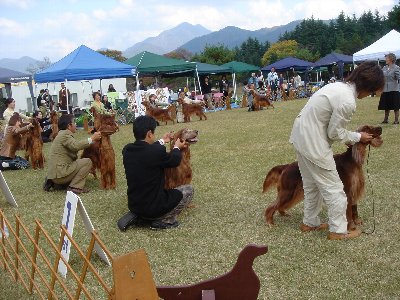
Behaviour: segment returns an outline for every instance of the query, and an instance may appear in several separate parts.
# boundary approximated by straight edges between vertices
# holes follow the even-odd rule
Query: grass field
[[[374,223],[373,208],[374,203],[376,228],[375,232],[350,241],[327,241],[325,232],[300,233],[299,226],[302,220],[302,204],[291,210],[289,218],[275,217],[277,226],[270,228],[265,225],[263,215],[266,206],[274,200],[276,193],[273,189],[266,194],[261,193],[263,181],[268,170],[273,166],[295,160],[295,153],[288,140],[294,118],[307,100],[276,103],[276,109],[250,113],[243,109],[207,113],[208,121],[194,121],[187,124],[163,125],[157,128],[156,134],[159,138],[167,131],[188,127],[200,131],[200,141],[191,147],[195,208],[188,209],[179,217],[181,224],[180,228],[162,231],[154,231],[143,228],[133,228],[122,234],[117,228],[116,221],[127,211],[126,184],[121,156],[122,147],[133,140],[132,125],[123,126],[112,138],[116,155],[117,189],[105,192],[99,188],[99,183],[90,176],[86,184],[92,191],[81,198],[101,238],[114,255],[121,255],[143,247],[147,253],[156,284],[173,285],[193,283],[222,274],[230,270],[242,248],[250,243],[269,245],[269,252],[255,260],[254,267],[261,281],[260,299],[400,299],[399,210],[400,167],[398,158],[400,130],[399,125],[385,124],[383,128],[384,143],[381,148],[371,150],[367,168],[371,184],[367,182],[366,196],[359,205],[360,214],[364,221],[363,229],[370,232]],[[43,192],[42,185],[46,170],[7,171],[3,173],[20,207],[11,208],[2,196],[0,204],[11,221],[15,213],[20,214],[25,223],[33,227],[35,218],[40,219],[52,236],[57,240],[66,192]],[[377,110],[378,98],[366,98],[357,102],[358,108],[348,129],[354,129],[363,124],[376,125],[383,120],[383,112]],[[8,274],[0,270],[0,299],[36,299],[35,295],[29,298],[24,289],[15,287]],[[81,220],[77,217],[74,235],[80,244],[87,245],[89,241]],[[96,265],[101,273],[111,281],[111,269],[95,258]],[[335,153],[344,151],[345,145],[335,144]],[[82,138],[88,135],[81,131],[76,135]],[[50,144],[45,144],[45,153],[47,157]],[[76,256],[72,252],[71,257],[72,264]],[[322,217],[326,220],[326,208]]]

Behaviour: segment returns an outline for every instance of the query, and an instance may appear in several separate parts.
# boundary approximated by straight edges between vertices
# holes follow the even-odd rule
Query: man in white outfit
[[[352,144],[360,141],[365,142],[372,139],[372,135],[364,132],[353,132],[345,129],[346,125],[350,120],[356,109],[356,99],[360,99],[382,89],[384,84],[384,77],[381,69],[376,62],[369,61],[358,66],[344,82],[339,82],[327,85],[315,93],[309,100],[295,120],[289,141],[294,145],[303,182],[304,194],[304,217],[300,229],[304,232],[329,228],[328,239],[339,240],[361,236],[361,230],[347,231],[347,221],[346,217],[347,199],[339,176],[336,167],[331,146],[334,141]],[[328,224],[321,223],[319,216],[324,201],[328,209]]]

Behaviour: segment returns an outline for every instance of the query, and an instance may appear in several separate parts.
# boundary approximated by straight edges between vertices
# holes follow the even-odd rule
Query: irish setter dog
[[[148,115],[160,122],[165,122],[166,126],[168,121],[172,121],[174,125],[175,124],[176,112],[175,106],[171,105],[169,105],[167,109],[164,109],[152,106],[149,101],[146,100],[141,103],[146,107],[146,115]]]
[[[196,143],[198,140],[198,130],[182,129],[175,133],[174,137],[170,144],[171,150],[173,149],[176,140],[179,139],[186,141],[188,145],[185,148],[181,149],[182,159],[179,166],[175,168],[165,168],[165,183],[164,187],[167,189],[177,188],[175,187],[182,185],[190,184],[192,180],[192,172],[190,158],[190,145]]]
[[[52,125],[52,132],[50,138],[52,140],[54,140],[56,136],[57,136],[59,131],[58,124],[59,117],[57,112],[56,111],[52,111],[50,114],[50,121]]]
[[[102,188],[107,189],[114,189],[116,185],[115,178],[115,155],[113,147],[111,141],[110,136],[118,130],[118,126],[115,121],[115,115],[97,114],[95,121],[95,126],[96,130],[101,132],[102,137],[100,141],[95,142],[87,148],[83,150],[81,157],[84,158],[90,158],[93,164],[91,172],[97,179],[96,173],[96,169],[100,169],[101,177],[101,184]]]
[[[384,141],[381,139],[382,128],[365,125],[357,129],[357,131],[371,133],[374,137],[370,142],[366,143],[359,142],[351,146],[348,146],[347,150],[343,153],[334,155],[337,170],[344,187],[348,202],[346,216],[347,214],[348,229],[353,229],[358,225],[362,223],[358,216],[357,207],[358,201],[363,197],[365,189],[364,186],[365,180],[362,166],[365,160],[366,154],[366,148],[369,144],[374,147],[380,147]],[[271,169],[266,176],[263,186],[263,194],[273,185],[277,185],[277,196],[276,201],[269,205],[265,212],[265,219],[268,225],[273,225],[273,214],[277,211],[283,216],[287,215],[286,211],[298,203],[304,198],[304,194],[301,176],[297,161],[290,164],[276,166]]]
[[[260,107],[267,107],[267,109],[271,106],[273,109],[274,107],[268,96],[261,95],[259,94],[254,90],[250,90],[250,92],[253,96],[253,101],[254,111],[256,111],[260,110]]]
[[[231,90],[225,98],[225,102],[226,110],[231,110],[231,99],[234,93],[233,90],[232,92]]]
[[[42,129],[37,119],[33,118],[31,122],[33,126],[26,134],[25,151],[26,151],[25,156],[26,160],[30,160],[31,165],[33,169],[38,169],[36,168],[43,169],[44,167],[43,144],[41,136]]]
[[[206,121],[208,119],[204,113],[204,108],[202,105],[198,104],[188,104],[183,101],[184,100],[180,98],[179,97],[177,101],[181,106],[182,104],[182,112],[184,116],[184,122],[190,122],[190,116],[193,115],[197,115],[201,121],[203,116]]]

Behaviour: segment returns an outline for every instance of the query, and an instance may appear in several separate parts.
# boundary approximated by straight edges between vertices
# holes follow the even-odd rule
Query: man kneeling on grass
[[[164,189],[165,178],[164,169],[176,167],[180,164],[182,157],[180,149],[186,147],[185,142],[178,139],[175,143],[173,150],[168,153],[164,144],[169,142],[173,138],[173,134],[167,133],[159,140],[155,142],[155,136],[156,120],[149,116],[141,116],[136,118],[133,124],[133,131],[135,139],[134,143],[127,144],[122,151],[124,165],[128,188],[128,206],[131,213],[144,220],[148,220],[152,229],[165,229],[180,226],[176,218],[187,204],[192,200],[193,194],[193,187],[190,185],[185,185],[169,190]]]

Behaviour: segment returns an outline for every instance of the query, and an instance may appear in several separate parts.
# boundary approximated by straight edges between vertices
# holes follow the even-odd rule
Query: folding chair
[[[128,107],[128,99],[115,99],[116,115],[116,122],[122,125],[125,125],[134,121],[135,117],[134,112],[129,110]]]

